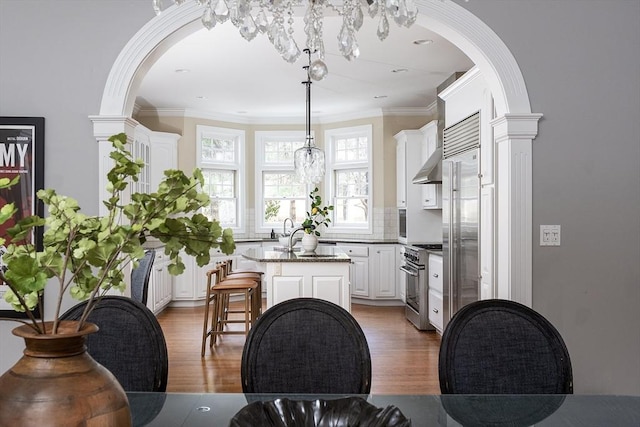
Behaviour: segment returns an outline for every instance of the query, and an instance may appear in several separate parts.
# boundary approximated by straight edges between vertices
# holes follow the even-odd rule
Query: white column
[[[129,117],[121,116],[89,116],[94,125],[94,135],[99,145],[99,168],[98,172],[99,182],[98,191],[99,215],[106,215],[106,208],[102,202],[108,198],[107,185],[107,173],[113,166],[113,161],[110,157],[110,153],[113,151],[112,144],[108,139],[113,135],[125,132],[127,135],[127,145],[132,144],[135,128],[139,123]]]
[[[532,302],[532,141],[538,133],[538,124],[541,114],[507,114],[490,122],[494,129],[494,139],[496,147],[497,170],[496,195],[497,199],[496,244],[497,270],[497,297],[522,303],[530,307]]]

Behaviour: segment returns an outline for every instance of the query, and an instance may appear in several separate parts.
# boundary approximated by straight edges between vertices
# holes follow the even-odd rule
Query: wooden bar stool
[[[222,268],[219,267],[207,272],[207,290],[205,304],[205,311],[202,341],[201,356],[204,357],[206,338],[210,338],[210,348],[217,340],[217,336],[223,334],[248,334],[249,328],[256,316],[254,313],[255,308],[254,298],[258,285],[255,280],[249,279],[236,279],[222,283]],[[229,297],[232,295],[241,295],[244,300],[244,310],[237,310],[231,312],[244,313],[244,320],[228,319],[229,308]],[[224,326],[229,323],[245,323],[244,331],[225,330]],[[209,326],[209,314],[211,310],[212,305],[214,310],[211,314],[211,320]]]
[[[258,287],[252,297],[253,308],[252,313],[252,324],[262,312],[262,283],[263,273],[258,271],[242,270],[244,271],[231,271],[232,260],[229,259],[219,263],[219,267],[222,269],[220,282],[225,282],[232,280],[241,279],[246,280],[248,279],[253,280],[257,283]]]

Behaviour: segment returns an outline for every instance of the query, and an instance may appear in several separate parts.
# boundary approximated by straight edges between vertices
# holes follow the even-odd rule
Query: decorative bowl
[[[292,400],[285,398],[266,401],[256,401],[245,406],[230,421],[229,427],[276,427],[313,427],[336,427],[357,426],[366,427],[370,426],[383,427],[411,427],[411,421],[405,417],[397,407],[390,405],[385,408],[378,408],[371,404],[361,397],[349,397],[332,400]]]

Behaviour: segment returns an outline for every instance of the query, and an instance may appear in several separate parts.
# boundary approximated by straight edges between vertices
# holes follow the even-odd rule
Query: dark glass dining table
[[[134,426],[160,426],[164,427],[183,426],[228,426],[235,415],[244,413],[251,404],[254,410],[257,402],[258,407],[285,399],[296,402],[307,401],[322,401],[328,403],[342,399],[362,399],[375,408],[396,407],[414,426],[532,426],[593,426],[640,427],[640,396],[606,395],[381,395],[374,394],[353,396],[319,395],[308,396],[199,393],[138,393],[128,392]]]

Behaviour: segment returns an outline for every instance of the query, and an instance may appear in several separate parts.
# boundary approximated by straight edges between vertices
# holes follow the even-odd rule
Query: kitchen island
[[[263,248],[255,248],[249,249],[241,255],[260,264],[265,274],[264,289],[266,289],[267,309],[276,304],[289,299],[301,297],[310,297],[322,299],[335,303],[350,312],[351,306],[351,296],[349,278],[351,258],[337,247],[329,247],[319,246],[314,253],[304,253],[297,250],[293,252]]]

